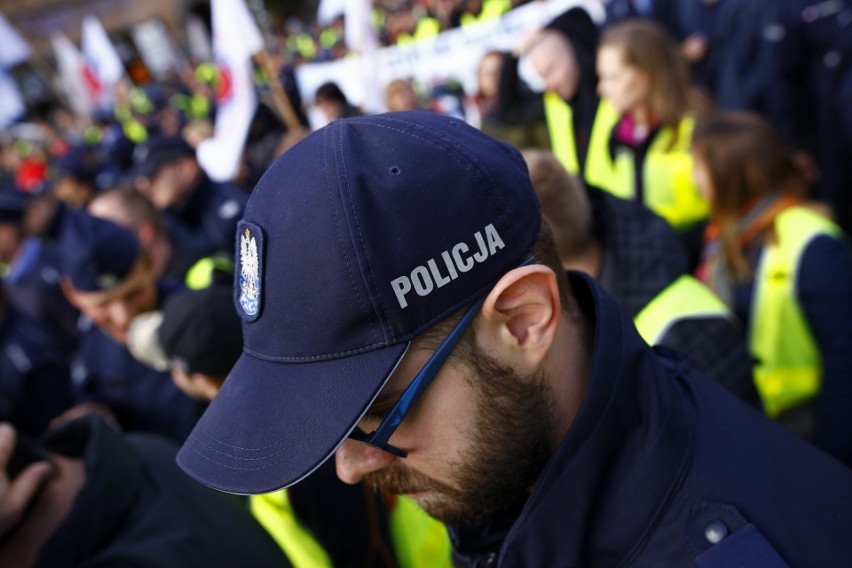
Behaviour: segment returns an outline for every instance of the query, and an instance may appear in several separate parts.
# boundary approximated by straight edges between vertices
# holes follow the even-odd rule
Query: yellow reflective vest
[[[620,118],[619,113],[609,101],[602,99],[597,108],[584,165],[582,169],[577,154],[571,107],[556,92],[547,92],[544,96],[545,109],[553,152],[571,174],[582,177],[586,182],[625,199],[635,199],[636,193],[635,167],[633,154],[629,149],[620,148],[614,158],[611,154],[609,140]],[[701,194],[692,179],[692,159],[689,148],[695,119],[688,116],[683,118],[677,128],[664,127],[657,132],[647,152],[642,170],[645,206],[667,220],[675,230],[683,230],[706,218],[710,211],[709,203]]]
[[[710,317],[734,318],[733,314],[720,298],[715,295],[710,288],[690,275],[684,274],[664,289],[645,306],[634,318],[634,323],[642,338],[651,346],[658,344],[672,326],[680,320]]]
[[[786,410],[803,403],[817,395],[821,387],[822,371],[821,355],[796,294],[796,283],[803,252],[814,238],[823,235],[838,237],[842,230],[827,218],[805,207],[796,206],[785,210],[776,217],[774,225],[777,243],[765,245],[756,273],[750,319],[749,342],[752,354],[756,359],[755,382],[767,415],[774,418]]]
[[[390,513],[389,526],[395,554],[401,568],[452,568],[451,545],[444,525],[428,516],[417,504],[405,497],[398,496]],[[250,508],[253,515],[277,542],[295,568],[333,568],[329,556],[307,528],[303,527],[296,517],[285,489],[277,492],[250,496]]]

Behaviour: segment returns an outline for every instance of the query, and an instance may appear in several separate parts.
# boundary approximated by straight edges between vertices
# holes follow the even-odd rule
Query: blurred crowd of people
[[[750,405],[852,466],[852,268],[846,236],[852,222],[852,44],[852,7],[845,0],[606,1],[607,22],[600,26],[581,8],[572,9],[523,39],[513,51],[488,51],[479,62],[476,93],[465,93],[460,85],[426,86],[404,77],[386,85],[386,108],[453,114],[522,149],[565,268],[589,272],[626,309],[646,341],[685,353],[699,369]],[[51,485],[75,479],[72,497],[98,482],[120,515],[139,519],[112,533],[106,514],[89,526],[103,538],[75,552],[108,562],[141,553],[168,565],[219,565],[370,566],[449,566],[449,543],[441,527],[404,499],[388,500],[360,486],[344,486],[327,466],[293,490],[252,498],[248,507],[201,488],[186,489],[170,458],[218,390],[241,351],[240,323],[231,306],[236,228],[253,187],[271,161],[308,131],[308,110],[295,83],[294,65],[346,56],[342,20],[324,28],[290,18],[281,34],[282,51],[272,54],[279,76],[258,70],[256,82],[261,102],[250,127],[239,174],[229,182],[214,182],[199,164],[194,149],[214,132],[217,79],[215,67],[204,64],[172,80],[119,88],[114,110],[76,117],[61,105],[14,125],[0,136],[0,417],[14,426],[19,440],[37,440],[16,486],[26,500],[13,518],[0,518],[1,559],[24,558],[49,566],[73,536],[69,523],[100,506],[96,501],[57,498],[42,509],[52,523],[39,530],[29,500],[47,502]],[[374,3],[374,21],[383,45],[427,40],[444,30],[499,16],[524,2],[501,0],[383,0]],[[363,114],[332,81],[317,89],[314,104],[329,121]],[[0,428],[0,462],[26,455],[27,446]],[[282,85],[299,125],[281,118],[270,94],[273,81]],[[525,82],[518,68],[527,61],[540,77],[544,92]],[[44,450],[64,458],[52,470],[39,466]],[[127,490],[154,496],[126,499]]]

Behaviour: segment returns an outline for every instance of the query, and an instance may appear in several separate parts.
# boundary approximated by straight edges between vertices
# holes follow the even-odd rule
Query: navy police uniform
[[[30,320],[17,312],[10,305],[0,309],[0,420],[12,423],[19,432],[34,436],[45,430],[50,420],[67,410],[72,404],[68,363],[61,342],[51,329]]]
[[[847,0],[786,0],[775,4],[775,23],[766,28],[765,36],[773,53],[772,68],[767,89],[769,109],[777,125],[791,143],[802,146],[814,155],[820,172],[817,197],[834,205],[840,225],[848,232],[852,229],[852,163],[848,158],[848,149],[852,143],[852,4]]]
[[[162,435],[179,442],[185,439],[203,412],[206,405],[187,396],[176,387],[169,372],[157,371],[137,361],[126,347],[118,343],[94,326],[88,318],[81,317],[81,336],[79,348],[72,364],[73,391],[76,403],[97,402],[104,404],[112,410],[121,426],[129,431],[140,431]],[[161,304],[174,288],[161,284],[158,288],[158,300]]]
[[[118,343],[94,325],[84,314],[80,319],[80,340],[72,368],[73,393],[76,403],[97,402],[108,406],[125,429],[132,431],[144,431],[165,435],[177,441],[184,439],[202,413],[204,405],[179,391],[168,373],[154,370],[137,361],[125,345]],[[140,254],[139,245],[132,233],[108,221],[80,212],[65,211],[58,243],[62,252],[63,271],[76,291],[103,292],[124,281],[132,271]],[[179,285],[159,282],[156,291],[156,301],[160,303]]]
[[[630,319],[605,292],[585,276],[574,275],[571,281],[574,293],[594,331],[591,370],[585,401],[564,439],[545,468],[522,511],[489,521],[487,526],[452,528],[456,561],[459,566],[551,566],[570,567],[635,566],[696,566],[703,568],[813,566],[852,566],[852,549],[836,545],[847,540],[852,522],[852,472],[737,400],[713,382],[696,373],[671,350],[648,348],[637,334]]]
[[[164,213],[167,235],[176,249],[193,251],[202,255],[222,251],[234,254],[236,227],[243,214],[248,196],[244,191],[232,185],[213,181],[204,173],[185,203],[178,208],[167,209]]]

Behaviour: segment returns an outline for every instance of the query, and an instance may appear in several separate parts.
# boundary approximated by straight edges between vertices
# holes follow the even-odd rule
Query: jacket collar
[[[546,466],[524,508],[511,527],[500,551],[499,564],[505,566],[549,565],[557,557],[561,566],[619,565],[642,546],[686,470],[689,459],[690,434],[676,387],[651,349],[642,342],[629,319],[611,298],[586,276],[570,272],[572,288],[594,331],[591,374],[586,398],[566,436]],[[463,548],[470,530],[452,529],[455,545]],[[478,538],[485,543],[488,536],[480,532]]]

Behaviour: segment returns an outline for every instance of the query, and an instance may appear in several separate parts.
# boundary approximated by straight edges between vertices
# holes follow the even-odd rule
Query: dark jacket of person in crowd
[[[49,421],[72,406],[72,399],[69,366],[61,341],[51,328],[33,321],[17,312],[12,306],[8,305],[0,289],[0,421],[9,422],[21,432],[32,436],[40,434],[47,426]]]
[[[603,247],[602,263],[598,279],[605,290],[612,294],[628,315],[634,318],[665,290],[682,276],[688,273],[688,261],[685,249],[664,220],[636,203],[619,199],[601,190],[590,187],[587,189],[593,212],[592,231]],[[692,317],[676,320],[668,327],[656,343],[687,355],[694,367],[721,384],[738,397],[757,408],[762,408],[752,377],[752,361],[741,329],[730,311],[730,317],[714,316]]]
[[[237,498],[224,495],[194,482],[180,471],[174,461],[176,447],[159,437],[141,434],[120,435],[101,417],[91,415],[68,423],[48,436],[42,447],[49,452],[74,460],[82,460],[85,470],[85,478],[70,509],[41,548],[34,566],[48,568],[63,566],[140,566],[227,567],[242,566],[279,568],[291,565],[272,540],[252,518]],[[5,544],[13,543],[20,534],[13,532]],[[0,544],[0,559],[5,556]]]
[[[811,173],[817,180],[816,197],[833,205],[839,223],[848,233],[852,228],[852,162],[849,158],[849,149],[852,144],[852,15],[852,8],[848,0],[839,0],[828,2],[813,0],[782,0],[775,3],[775,21],[767,35],[772,51],[772,68],[767,88],[770,116],[789,142],[802,152],[799,159],[808,161],[807,167],[817,169]]]
[[[174,384],[169,373],[156,370],[146,366],[135,359],[124,345],[117,342],[85,317],[81,317],[81,337],[77,354],[72,363],[72,374],[76,404],[95,402],[108,406],[122,427],[129,431],[141,431],[162,435],[179,442],[185,439],[203,412],[205,405],[184,395]],[[178,285],[160,282],[157,293],[159,305],[178,289]]]

